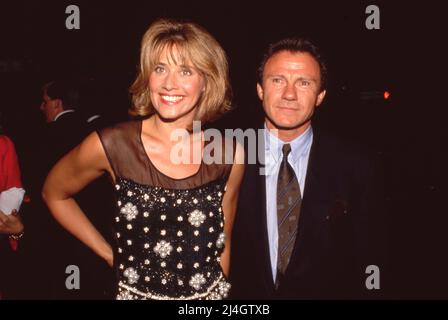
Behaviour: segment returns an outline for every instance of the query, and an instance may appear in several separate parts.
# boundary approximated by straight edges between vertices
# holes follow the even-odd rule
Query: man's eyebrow
[[[285,76],[281,74],[278,74],[275,73],[271,74],[267,74],[266,76],[267,78],[274,77],[280,77],[285,78]]]
[[[302,80],[311,81],[317,83],[318,81],[317,79],[313,77],[301,76],[296,79],[297,80]],[[278,77],[283,78],[287,79],[285,78],[287,77],[281,74],[271,73],[273,74],[268,74],[264,77],[269,78]]]
[[[314,82],[318,82],[318,80],[317,79],[312,77],[301,76],[297,78],[299,79],[297,80],[305,80]]]

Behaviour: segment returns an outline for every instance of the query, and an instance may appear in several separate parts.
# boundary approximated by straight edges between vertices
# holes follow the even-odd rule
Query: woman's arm
[[[107,170],[114,179],[114,176],[99,138],[96,132],[91,134],[79,145],[62,158],[52,169],[48,175],[43,188],[42,196],[55,219],[66,229],[90,248],[101,257],[106,260],[109,265],[113,266],[113,253],[111,247],[84,214],[72,196],[81,190],[92,181],[100,176]]]
[[[225,222],[224,220],[225,247],[223,252],[221,255],[221,266],[227,278],[229,276],[230,264],[230,257],[231,241],[232,229],[238,202],[239,191],[244,172],[244,149],[238,142],[236,145],[236,150],[231,172],[227,182],[226,189],[223,199],[223,207]]]

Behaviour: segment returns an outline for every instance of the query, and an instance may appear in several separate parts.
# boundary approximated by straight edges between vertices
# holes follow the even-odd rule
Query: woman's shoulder
[[[8,136],[4,135],[0,135],[0,145],[2,152],[6,152],[10,150],[14,150],[14,145],[12,141]]]
[[[115,140],[119,139],[128,138],[129,136],[133,136],[139,133],[141,125],[141,120],[127,120],[129,121],[119,122],[110,126],[97,130],[97,132],[101,140]]]
[[[9,145],[13,144],[11,140],[8,136],[0,134],[0,143],[4,144],[8,144]]]
[[[212,140],[212,143],[208,146],[204,156],[204,162],[207,168],[206,172],[210,175],[212,180],[221,177],[227,180],[235,164],[239,164],[244,163],[244,151],[242,150],[242,146],[235,137],[222,136],[217,140]]]
[[[225,159],[224,163],[228,165],[241,164],[245,163],[244,162],[244,147],[243,145],[236,137],[232,136],[224,136],[222,142],[222,148],[223,152],[221,153],[224,155]]]
[[[107,127],[97,130],[99,132],[125,132],[131,130],[135,130],[139,128],[141,124],[141,120],[139,119],[132,119],[134,120],[129,120],[116,123]]]

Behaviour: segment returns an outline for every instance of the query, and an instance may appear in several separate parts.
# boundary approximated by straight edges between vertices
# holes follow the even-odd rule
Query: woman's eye
[[[156,66],[154,70],[156,73],[160,73],[164,72],[164,68],[160,66],[157,66],[157,68]]]
[[[184,76],[188,76],[192,75],[192,74],[191,70],[185,69],[181,71],[181,75]]]

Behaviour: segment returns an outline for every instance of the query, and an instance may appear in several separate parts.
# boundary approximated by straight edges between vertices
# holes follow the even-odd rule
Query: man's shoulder
[[[365,156],[373,152],[372,148],[366,144],[341,134],[323,129],[313,129],[313,142],[321,148],[326,149],[336,155],[346,156],[350,157],[354,157]]]
[[[55,121],[53,122],[56,123],[75,122],[83,122],[83,120],[79,112],[75,111],[76,110],[71,110],[59,115]]]
[[[82,117],[76,112],[69,112],[62,115],[54,121],[48,124],[47,129],[51,135],[72,135],[76,136],[79,135],[84,136],[87,127],[84,122]]]
[[[335,164],[342,165],[349,167],[363,165],[370,165],[377,160],[376,154],[372,147],[367,144],[337,133],[321,129],[319,130],[313,130],[314,134],[313,137],[313,149],[322,157]]]

